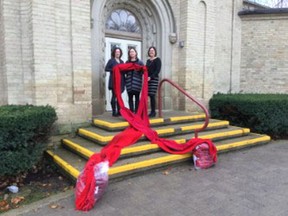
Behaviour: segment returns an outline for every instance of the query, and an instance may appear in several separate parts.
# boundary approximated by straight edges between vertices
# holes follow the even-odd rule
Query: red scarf
[[[165,151],[174,154],[182,154],[194,151],[196,146],[203,143],[207,143],[209,147],[209,151],[214,163],[217,161],[217,150],[213,143],[208,139],[193,138],[185,144],[179,144],[172,140],[168,140],[161,138],[159,138],[157,132],[151,129],[149,123],[149,119],[147,113],[148,79],[148,74],[146,66],[141,66],[134,63],[128,63],[124,64],[119,64],[113,67],[114,88],[118,102],[120,106],[120,112],[123,118],[127,120],[131,125],[122,132],[118,134],[111,140],[109,144],[102,148],[101,152],[92,155],[86,164],[84,169],[78,178],[84,182],[85,186],[81,194],[77,197],[75,202],[77,210],[87,211],[94,207],[95,201],[94,193],[96,184],[95,182],[93,166],[107,159],[110,167],[116,162],[120,155],[122,148],[134,144],[143,134],[153,143],[158,144],[159,147]],[[144,79],[139,106],[136,114],[135,114],[125,107],[121,95],[121,72],[131,71],[134,70],[139,72],[143,72]]]

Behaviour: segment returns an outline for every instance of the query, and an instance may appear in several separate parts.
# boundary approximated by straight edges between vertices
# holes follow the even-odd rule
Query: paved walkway
[[[82,215],[111,216],[193,216],[288,216],[288,140],[282,140],[261,146],[220,155],[218,163],[215,167],[207,170],[194,171],[193,166],[186,163],[165,172],[158,171],[119,182],[111,183],[103,198],[96,204],[95,208],[86,214],[74,210],[74,196],[70,193],[64,195],[65,199],[53,198],[46,200],[40,204],[33,205],[23,209],[17,209],[25,216],[43,215],[47,216],[58,215],[65,216]],[[59,206],[55,209],[49,208],[49,203],[53,202]],[[17,210],[9,214],[12,215],[17,215]]]

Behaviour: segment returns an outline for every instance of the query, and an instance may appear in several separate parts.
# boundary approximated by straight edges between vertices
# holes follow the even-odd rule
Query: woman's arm
[[[151,71],[151,78],[159,77],[158,76],[161,70],[162,63],[160,58],[158,58],[154,60],[155,62],[155,66],[153,71]]]
[[[138,63],[139,65],[144,66],[144,65],[143,61],[139,60]]]
[[[159,58],[157,58],[156,68],[155,73],[156,74],[158,75],[160,73],[162,65],[161,59]]]
[[[111,58],[107,63],[105,67],[105,71],[108,72],[112,72],[113,68],[113,62]]]

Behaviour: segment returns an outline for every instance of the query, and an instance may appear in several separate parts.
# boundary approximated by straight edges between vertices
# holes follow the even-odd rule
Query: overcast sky
[[[288,5],[288,0],[248,0],[250,1],[265,5],[267,6],[274,7],[278,4],[276,3],[281,3],[283,4],[279,4],[281,8],[281,6],[283,7],[287,7]]]

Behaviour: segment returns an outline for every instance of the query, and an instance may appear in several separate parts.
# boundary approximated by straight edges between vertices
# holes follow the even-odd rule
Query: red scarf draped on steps
[[[209,146],[209,151],[213,161],[213,165],[217,160],[217,149],[211,141],[207,139],[193,138],[185,144],[179,144],[172,140],[168,140],[161,138],[159,138],[157,132],[150,128],[147,112],[148,80],[148,74],[146,66],[142,66],[131,63],[119,64],[113,68],[114,86],[117,99],[120,106],[120,112],[123,118],[129,122],[130,126],[122,132],[118,134],[102,149],[100,153],[96,153],[91,156],[82,172],[79,176],[84,183],[84,188],[80,195],[76,196],[76,200],[75,202],[77,210],[88,211],[93,208],[96,201],[94,195],[96,183],[94,176],[94,171],[93,167],[97,164],[104,161],[109,161],[109,165],[110,167],[116,162],[120,155],[122,148],[133,144],[144,134],[152,143],[156,144],[165,151],[174,154],[182,154],[190,152],[193,152],[198,145],[205,143]],[[121,95],[121,72],[131,71],[134,70],[139,72],[143,72],[144,79],[139,106],[136,114],[135,114],[125,107]]]

